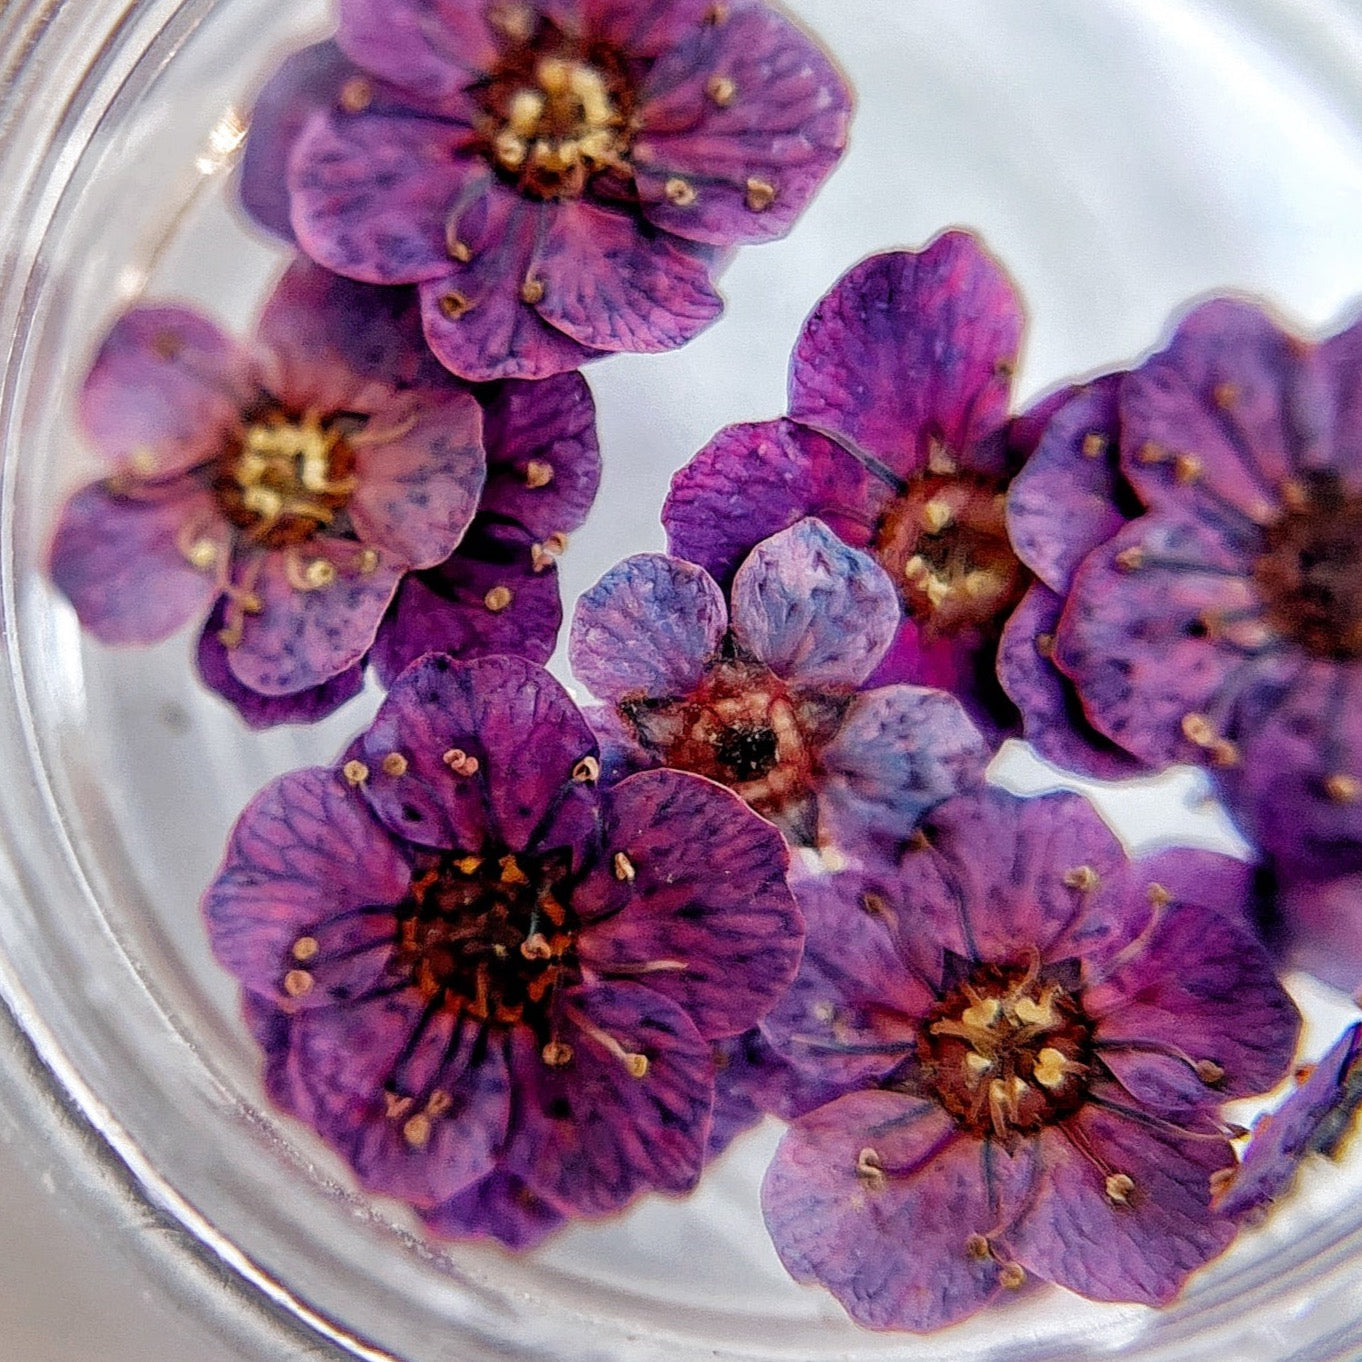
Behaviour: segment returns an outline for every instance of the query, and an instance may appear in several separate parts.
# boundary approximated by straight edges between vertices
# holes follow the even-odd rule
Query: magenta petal
[[[556,567],[535,559],[532,537],[520,528],[488,521],[478,516],[456,551],[440,565],[405,577],[380,628],[369,658],[377,675],[386,686],[409,664],[427,652],[442,652],[466,660],[498,654],[515,655],[543,665],[552,655],[563,616]]]
[[[688,252],[667,235],[645,232],[631,216],[582,202],[557,205],[550,217],[546,238],[536,264],[545,292],[536,306],[544,320],[582,344],[601,350],[652,353],[677,348],[717,320],[724,304],[710,282],[708,265],[699,255]]]
[[[247,987],[290,1008],[333,1002],[333,989],[362,989],[378,977],[387,960],[394,930],[392,908],[407,896],[412,870],[395,843],[371,815],[360,797],[335,770],[312,768],[286,774],[261,791],[238,818],[220,870],[202,900],[211,945],[219,961]],[[300,966],[292,951],[299,939],[310,936],[322,947],[307,965],[313,987],[296,995],[284,991],[284,975]]]
[[[971,234],[955,230],[941,235],[920,252],[893,252],[870,257],[843,276],[810,316],[792,357],[789,414],[873,456],[902,478],[923,469],[934,444],[968,464],[971,450],[1004,426],[1024,321],[1020,300],[1010,280]]]
[[[950,1117],[938,1107],[889,1091],[850,1094],[796,1122],[781,1142],[762,1186],[763,1213],[778,1254],[795,1279],[828,1287],[856,1322],[872,1328],[927,1332],[968,1317],[1001,1291],[999,1259],[970,1253],[970,1240],[1003,1230],[1017,1211],[1030,1178],[1030,1154],[1025,1150],[1015,1158],[959,1132]]]
[[[372,570],[363,570],[360,545],[316,536],[303,547],[296,558],[290,558],[291,549],[261,553],[250,586],[260,605],[259,612],[245,614],[241,643],[229,649],[228,664],[234,677],[249,689],[271,697],[315,688],[357,664],[368,650],[406,565],[383,556]],[[336,570],[331,583],[312,589],[299,575],[310,562],[328,562]]]
[[[467,181],[484,173],[480,163],[461,162],[456,155],[465,131],[449,123],[413,113],[385,115],[317,114],[306,124],[297,141],[288,166],[293,226],[301,247],[313,260],[342,275],[374,284],[406,284],[447,275],[450,263],[445,222]]]
[[[486,5],[460,0],[340,0],[337,43],[357,64],[428,101],[452,101],[466,87],[481,79],[497,59],[499,48],[497,35],[488,23]]]
[[[940,802],[980,784],[993,751],[955,698],[938,690],[896,684],[854,696],[836,735],[821,753],[819,789],[820,836],[843,847],[856,848],[866,840],[894,847],[909,839],[923,813]]]
[[[478,851],[489,841],[513,851],[524,850],[569,792],[589,798],[592,787],[574,782],[573,773],[585,756],[595,756],[596,740],[562,686],[545,671],[522,659],[498,656],[462,663],[438,653],[419,660],[397,678],[362,743],[369,776],[364,788],[376,813],[392,830],[421,845]],[[476,770],[459,772],[444,758],[456,751],[477,762]],[[395,752],[402,762],[383,762]]]
[[[600,699],[616,703],[627,698],[666,698],[687,696],[700,684],[707,663],[716,657],[728,623],[726,603],[717,585],[701,567],[659,554],[639,554],[615,566],[579,600],[571,627],[569,653],[574,674]]]
[[[129,468],[139,478],[162,478],[206,461],[221,453],[238,427],[241,409],[256,395],[255,375],[247,354],[211,321],[187,309],[171,307],[139,307],[122,314],[106,336],[79,393],[79,420],[94,445],[107,460]]]
[[[712,21],[714,12],[713,0],[652,0],[648,5],[640,5],[637,0],[539,0],[539,9],[567,31],[592,38],[641,58],[656,58],[687,38],[695,29]]]
[[[1354,493],[1362,492],[1362,380],[1362,320],[1357,320],[1319,345],[1318,359],[1327,395],[1331,427],[1327,439],[1316,449],[1303,453],[1301,462],[1310,466],[1336,470],[1345,488]]]
[[[862,550],[870,544],[878,518],[893,492],[844,449],[809,429],[784,420],[726,427],[674,477],[662,514],[671,554],[703,565],[719,582],[727,582],[755,544],[809,516],[817,516],[847,543]]]
[[[477,1027],[445,1008],[430,1008],[415,987],[341,1007],[309,1010],[294,1023],[298,1067],[314,1103],[312,1121],[319,1133],[348,1159],[363,1185],[371,1191],[396,1196],[419,1208],[433,1208],[490,1172],[508,1131],[510,1083],[503,1046],[483,1043]]]
[[[1095,1300],[1164,1304],[1176,1296],[1189,1274],[1223,1250],[1233,1236],[1234,1226],[1210,1209],[1210,1178],[1235,1162],[1229,1143],[1142,1124],[1090,1104],[1063,1125],[1049,1128],[1040,1135],[1040,1155],[1045,1174],[1034,1207],[1010,1233],[1007,1241],[1024,1267],[1033,1274]],[[1135,1187],[1125,1204],[1116,1204],[1107,1196],[1104,1168],[1131,1178]]]
[[[355,437],[357,486],[347,508],[359,538],[416,568],[430,568],[447,558],[461,540],[478,506],[486,471],[481,411],[472,394],[453,387],[442,392],[428,389],[406,393],[372,409],[365,430]]]
[[[579,373],[569,373],[533,382],[505,381],[484,399],[484,441],[487,449],[488,477],[480,505],[481,511],[511,519],[529,531],[539,542],[577,529],[586,518],[598,491],[601,467],[594,403],[589,387]]]
[[[1291,964],[1356,998],[1362,997],[1362,874],[1355,873],[1322,880],[1290,878],[1281,886],[1280,911],[1284,920]]]
[[[262,1082],[269,1100],[284,1112],[306,1122],[311,1121],[312,1103],[298,1074],[292,1046],[292,1014],[283,1010],[273,999],[257,995],[246,989],[241,993],[241,1013],[246,1026],[264,1053]]]
[[[819,520],[808,518],[760,543],[737,571],[731,589],[733,634],[738,641],[781,678],[799,686],[859,686],[873,671],[894,637],[900,616],[899,597],[892,581],[873,558],[847,546]]]
[[[578,952],[589,976],[638,979],[651,990],[678,1002],[706,1038],[734,1035],[754,1025],[788,988],[798,965],[803,942],[803,920],[784,879],[789,856],[779,833],[725,788],[685,772],[655,771],[632,776],[604,794],[603,862],[623,853],[634,874],[622,882],[613,873],[604,885],[611,916],[597,914],[587,885],[579,893],[594,918],[579,937]]]
[[[455,1239],[495,1239],[509,1249],[523,1251],[533,1248],[565,1223],[566,1217],[543,1201],[521,1180],[500,1170],[496,1170],[432,1210],[422,1212],[422,1220],[430,1231],[439,1236]]]
[[[721,22],[700,26],[669,49],[650,71],[640,95],[641,129],[632,150],[637,186],[648,220],[676,236],[718,246],[785,236],[845,148],[852,99],[845,82],[825,54],[788,18],[762,4],[734,10]],[[695,189],[695,198],[682,206],[668,187],[678,177]],[[715,98],[718,81],[729,82],[731,98]]]
[[[169,636],[192,618],[206,613],[220,590],[216,571],[194,567],[184,552],[184,545],[201,541],[213,545],[221,559],[227,555],[228,528],[220,521],[212,495],[187,481],[165,489],[122,495],[110,490],[108,483],[94,483],[76,492],[65,505],[50,548],[49,567],[53,583],[71,601],[83,627],[107,644],[152,643]]]
[[[713,1061],[710,1048],[680,1007],[651,990],[634,983],[600,983],[565,995],[556,1039],[570,1047],[571,1059],[557,1068],[544,1064],[538,1044],[523,1028],[514,1033],[512,1059],[518,1117],[502,1165],[562,1212],[593,1218],[619,1210],[640,1191],[686,1192],[695,1186],[702,1166],[713,1101]],[[642,1056],[647,1066],[621,1056]]]

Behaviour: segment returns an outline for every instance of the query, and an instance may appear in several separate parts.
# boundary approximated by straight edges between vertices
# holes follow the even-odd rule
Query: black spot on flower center
[[[926,1084],[962,1128],[977,1136],[991,1136],[1005,1142],[1016,1136],[1033,1133],[1076,1112],[1086,1099],[1091,1069],[1091,1026],[1074,994],[1036,968],[1023,965],[981,965],[945,995],[923,1023],[918,1040],[918,1055]]]
[[[1264,533],[1264,551],[1255,565],[1255,578],[1267,602],[1269,622],[1279,633],[1296,641],[1311,656],[1340,661],[1362,658],[1362,496],[1346,491],[1334,472],[1312,472],[1286,489],[1286,510]]]
[[[775,732],[767,725],[739,722],[722,729],[715,738],[713,745],[715,760],[718,766],[729,773],[730,779],[740,782],[756,780],[768,775],[778,761],[778,742]]]

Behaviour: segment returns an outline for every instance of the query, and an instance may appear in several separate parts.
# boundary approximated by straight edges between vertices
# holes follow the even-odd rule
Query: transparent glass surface
[[[0,563],[4,661],[0,679],[0,988],[52,1077],[149,1198],[188,1230],[181,1270],[216,1256],[231,1272],[220,1292],[273,1305],[254,1337],[266,1357],[303,1321],[357,1356],[434,1359],[951,1359],[1356,1359],[1362,1347],[1362,1148],[1345,1164],[1311,1167],[1294,1202],[1200,1275],[1169,1310],[1100,1306],[1048,1289],[927,1339],[859,1331],[826,1294],[788,1281],[762,1227],[755,1190],[780,1130],[773,1122],[738,1141],[686,1201],[652,1198],[612,1223],[570,1230],[528,1256],[426,1241],[401,1205],[356,1194],[346,1168],[305,1130],[267,1107],[232,982],[211,958],[196,908],[238,809],[274,773],[331,757],[373,709],[370,693],[321,726],[253,735],[194,681],[188,634],[153,649],[112,651],[87,640],[42,573],[47,542],[60,500],[98,467],[74,428],[70,398],[108,321],[135,297],[188,299],[243,330],[285,259],[234,210],[230,169],[253,93],[281,55],[327,30],[325,5],[264,0],[7,0],[0,9]],[[1362,13],[1339,0],[790,0],[846,67],[860,97],[851,153],[787,242],[743,251],[725,274],[726,318],[678,355],[614,358],[587,371],[599,405],[605,469],[600,503],[564,561],[563,588],[572,598],[623,554],[664,546],[656,517],[670,477],[722,424],[781,414],[789,350],[807,310],[845,268],[874,249],[918,245],[952,223],[976,228],[1017,278],[1032,313],[1018,396],[1025,400],[1070,376],[1127,363],[1164,336],[1171,310],[1194,296],[1230,288],[1268,295],[1298,326],[1327,326],[1362,295]],[[1102,806],[1135,846],[1174,840],[1233,849],[1236,843],[1195,778],[1177,776],[1098,792]],[[1310,1021],[1306,1050],[1317,1054],[1351,1013],[1343,998],[1293,979]],[[997,777],[1025,791],[1052,787],[1059,778],[1015,744],[1000,760]],[[93,1141],[72,1143],[72,1158],[96,1159]]]

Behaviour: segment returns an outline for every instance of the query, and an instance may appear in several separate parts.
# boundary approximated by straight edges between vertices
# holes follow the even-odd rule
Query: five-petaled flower
[[[1235,1162],[1218,1109],[1225,1100],[1270,1089],[1291,1061],[1299,1020],[1267,957],[1240,920],[1250,868],[1211,853],[1175,850],[1132,862],[1090,806],[1072,794],[1025,800],[991,790],[945,803],[925,817],[916,846],[898,866],[804,882],[796,890],[808,922],[805,960],[790,994],[761,1025],[777,1051],[814,1077],[841,1083],[844,1095],[793,1123],[763,1183],[764,1210],[777,1250],[796,1278],[828,1286],[857,1320],[872,1327],[929,1330],[960,1319],[1031,1278],[1057,1283],[1094,1299],[1163,1303],[1229,1242],[1235,1226],[1212,1209],[1212,1179]]]
[[[348,1159],[366,1187],[405,1199],[441,1234],[493,1236],[522,1247],[567,1216],[595,1217],[617,1210],[643,1190],[689,1190],[702,1166],[714,1092],[713,1043],[749,1029],[789,986],[803,943],[802,919],[785,881],[787,854],[777,831],[716,784],[682,772],[645,772],[604,789],[595,738],[559,684],[530,662],[501,657],[463,663],[430,654],[397,678],[375,721],[337,768],[296,771],[268,786],[243,813],[203,906],[216,955],[247,989],[251,1019],[268,1052],[267,1083],[281,1105],[301,1116]]]
[[[785,235],[845,146],[851,99],[843,79],[815,43],[787,18],[755,0],[342,0],[337,40],[290,59],[263,94],[247,152],[243,201],[265,226],[287,230],[318,263],[359,280],[419,285],[429,345],[448,368],[467,378],[540,377],[574,368],[603,352],[665,350],[680,345],[715,320],[723,306],[709,276],[731,247]]]

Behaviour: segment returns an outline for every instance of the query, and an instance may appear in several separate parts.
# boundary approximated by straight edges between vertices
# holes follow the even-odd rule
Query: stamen
[[[402,1128],[403,1138],[409,1146],[415,1149],[422,1149],[428,1145],[432,1132],[432,1121],[423,1113],[418,1113],[407,1119]]]
[[[593,783],[598,780],[600,773],[600,764],[594,756],[586,755],[573,767],[572,778],[576,783]]]
[[[1165,907],[1174,900],[1171,892],[1164,886],[1156,882],[1152,882],[1148,885],[1146,893],[1147,901],[1156,909]]]
[[[374,94],[372,83],[362,77],[355,76],[345,81],[339,90],[338,103],[344,112],[352,114],[361,113],[371,105]]]
[[[621,882],[632,883],[636,877],[636,871],[633,864],[624,852],[617,852],[613,859],[613,867],[615,878]]]
[[[386,755],[382,762],[382,769],[388,776],[396,778],[405,775],[408,769],[408,760],[402,753],[395,751]]]
[[[935,497],[926,502],[922,508],[921,517],[923,526],[930,534],[939,534],[951,524],[954,518],[954,512],[949,502],[945,498]]]
[[[442,754],[441,760],[458,776],[470,777],[478,771],[480,764],[476,757],[471,756],[461,749],[451,748]]]
[[[709,98],[719,107],[728,107],[733,101],[736,94],[736,86],[733,80],[725,76],[715,75],[710,78],[706,86],[706,91]]]
[[[514,855],[508,854],[500,859],[499,864],[501,871],[500,880],[503,884],[516,885],[524,885],[530,883],[529,878],[520,866]]]
[[[1004,1264],[1001,1268],[999,1274],[999,1283],[1005,1289],[1012,1291],[1019,1290],[1026,1282],[1027,1274],[1019,1263],[1014,1261]]]
[[[1114,1173],[1106,1177],[1104,1185],[1105,1194],[1112,1203],[1118,1205],[1128,1205],[1130,1196],[1134,1192],[1136,1184],[1132,1178],[1123,1173]]]
[[[284,991],[292,998],[296,998],[304,996],[312,990],[315,981],[312,974],[305,970],[295,969],[287,972],[284,977],[283,982]]]
[[[668,201],[675,206],[684,208],[692,205],[696,202],[698,195],[693,185],[682,177],[671,177],[664,184],[664,194]]]
[[[542,960],[552,958],[553,952],[549,941],[538,931],[529,936],[521,943],[520,950],[521,955],[528,960]]]
[[[1114,564],[1121,572],[1132,572],[1137,571],[1144,565],[1146,554],[1144,547],[1140,545],[1131,545],[1117,553],[1114,557]]]
[[[485,594],[483,601],[485,608],[492,613],[500,613],[511,605],[513,598],[512,590],[503,585],[499,585],[492,588]]]
[[[766,180],[751,176],[746,183],[746,205],[751,212],[763,212],[773,204],[777,196],[777,188]]]
[[[530,276],[523,281],[520,290],[520,297],[523,302],[530,306],[536,305],[544,299],[546,291],[543,281],[536,277]]]
[[[319,952],[320,946],[316,938],[309,936],[302,936],[294,943],[291,953],[294,959],[302,964],[315,959]]]
[[[1106,437],[1099,432],[1093,431],[1085,435],[1081,447],[1082,453],[1085,457],[1095,460],[1103,457],[1106,452],[1108,445]]]
[[[1070,1062],[1063,1053],[1051,1047],[1045,1047],[1039,1052],[1033,1074],[1036,1082],[1048,1089],[1053,1090],[1062,1086],[1070,1069]]]
[[[357,786],[364,782],[369,777],[369,769],[363,762],[356,759],[352,759],[343,765],[342,774],[345,780],[352,786]]]
[[[442,295],[438,301],[439,310],[447,320],[454,321],[467,314],[471,309],[473,305],[467,296],[457,291],[449,291]]]
[[[1174,460],[1174,472],[1176,480],[1183,484],[1188,484],[1198,479],[1203,471],[1202,461],[1194,455],[1187,453],[1179,453]]]
[[[570,1063],[573,1057],[573,1049],[568,1043],[551,1039],[541,1050],[541,1058],[548,1067],[555,1068],[561,1068]]]
[[[873,1147],[866,1147],[859,1152],[855,1168],[856,1175],[865,1185],[867,1190],[873,1193],[883,1191],[887,1185],[887,1179],[879,1153]]]
[[[1083,892],[1090,892],[1096,888],[1100,881],[1097,872],[1090,865],[1082,865],[1069,869],[1063,876],[1063,883],[1067,886]]]
[[[545,487],[553,481],[555,475],[555,471],[552,465],[544,461],[538,460],[529,460],[525,467],[525,481],[528,488],[535,490]]]
[[[969,1236],[965,1242],[965,1252],[968,1257],[977,1261],[987,1260],[991,1255],[991,1250],[988,1240],[984,1235],[975,1233]]]
[[[1362,781],[1355,777],[1345,773],[1336,773],[1327,777],[1324,783],[1325,792],[1332,801],[1342,804],[1353,804],[1362,799]]]

